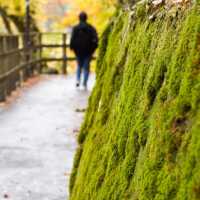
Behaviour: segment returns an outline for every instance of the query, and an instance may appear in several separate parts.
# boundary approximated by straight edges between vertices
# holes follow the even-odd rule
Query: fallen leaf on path
[[[64,176],[70,176],[71,174],[66,172],[65,174],[64,172]]]
[[[8,199],[9,197],[9,195],[8,194],[4,194],[4,198]]]
[[[75,129],[74,128],[73,133],[77,133],[81,130],[78,129]]]
[[[84,108],[82,109],[78,108],[74,111],[77,112],[85,112],[87,110]]]

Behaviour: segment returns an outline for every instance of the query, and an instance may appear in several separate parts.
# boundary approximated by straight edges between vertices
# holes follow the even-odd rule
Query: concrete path
[[[43,78],[39,82],[28,88],[24,88],[19,98],[10,105],[6,107],[4,106],[0,108],[0,200],[8,199],[13,200],[66,200],[68,195],[68,187],[69,177],[72,166],[74,153],[76,148],[76,132],[79,128],[83,117],[83,113],[74,112],[78,108],[82,109],[86,107],[89,92],[81,90],[77,90],[74,85],[75,77],[70,75],[66,77],[58,76]],[[90,83],[90,90],[94,81],[93,79]]]

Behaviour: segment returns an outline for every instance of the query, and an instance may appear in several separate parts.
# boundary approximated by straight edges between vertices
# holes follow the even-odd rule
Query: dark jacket
[[[85,22],[81,22],[73,28],[70,44],[70,48],[74,51],[77,56],[90,56],[93,54],[96,49],[98,45],[98,38],[97,33],[95,28],[89,24]]]

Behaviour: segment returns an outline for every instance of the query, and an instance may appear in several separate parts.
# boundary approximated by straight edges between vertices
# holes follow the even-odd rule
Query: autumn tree
[[[12,27],[12,23],[15,26],[18,32],[24,32],[25,12],[25,4],[24,0],[11,0],[7,1],[3,0],[0,0],[0,15],[2,19],[4,26],[9,34],[14,32]],[[37,0],[33,0],[35,1],[31,1],[31,27],[32,31],[39,31],[39,30],[34,19],[35,12],[37,3]]]
[[[75,1],[67,0],[45,0],[40,3],[40,10],[43,12],[38,13],[37,17],[40,19],[41,24],[40,24],[43,28],[44,30],[51,31],[62,31],[66,29],[68,27],[74,25],[77,21],[77,16],[79,12],[84,10],[88,13],[90,22],[96,26],[99,31],[103,30],[109,18],[113,13],[115,9],[115,2],[116,0],[83,0],[85,1],[79,0],[73,0]]]

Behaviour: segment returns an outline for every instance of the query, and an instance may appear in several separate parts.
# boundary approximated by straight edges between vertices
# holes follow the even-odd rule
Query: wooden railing
[[[20,35],[12,36],[14,35],[4,36],[0,36],[0,101],[4,101],[8,95],[10,95],[12,91],[16,89],[16,87],[20,86],[22,82],[26,80],[35,74],[41,73],[43,64],[47,62],[56,61],[62,61],[62,73],[66,75],[67,69],[67,61],[74,61],[76,57],[68,57],[68,46],[69,48],[67,34],[63,33],[31,33],[29,37],[29,44],[25,45],[25,35]],[[59,49],[63,54],[59,57],[51,57],[47,54],[43,56],[43,52],[46,49],[53,49]],[[56,38],[55,42],[51,42],[50,37]],[[45,37],[47,38],[45,42]]]

